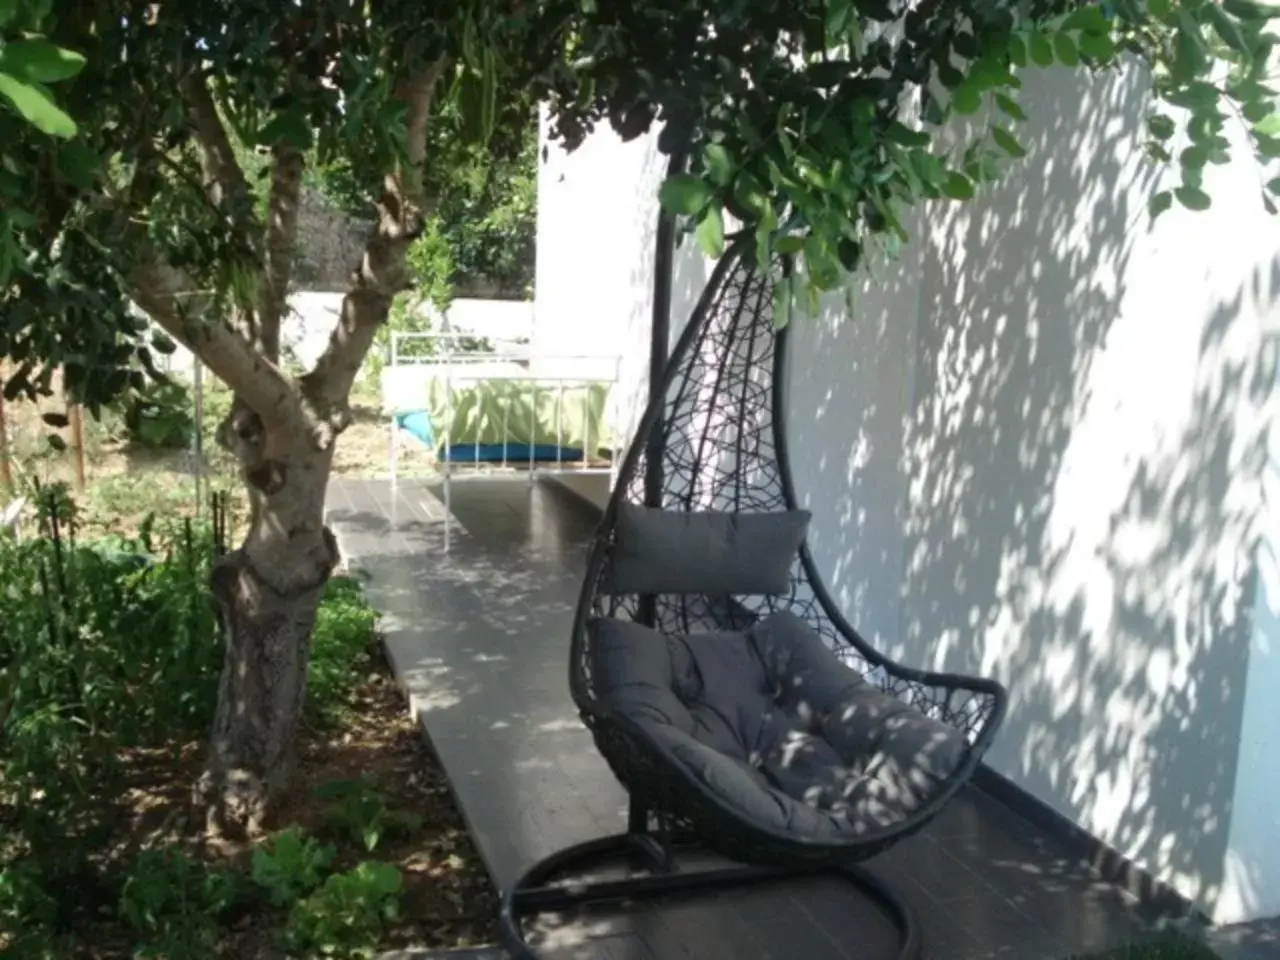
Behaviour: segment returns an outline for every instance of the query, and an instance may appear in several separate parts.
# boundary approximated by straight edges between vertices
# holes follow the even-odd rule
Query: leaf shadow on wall
[[[1247,282],[1205,316],[1167,316],[1167,335],[1131,296],[1135,251],[1147,256],[1145,199],[1155,174],[1131,158],[1146,114],[1141,77],[1046,74],[1030,79],[1022,101],[1033,119],[1021,136],[1030,153],[1005,182],[970,205],[935,205],[925,213],[902,260],[863,284],[849,309],[834,298],[819,318],[796,320],[789,417],[800,498],[816,511],[812,547],[834,595],[868,637],[907,663],[996,676],[1011,688],[1010,716],[989,758],[992,766],[1209,907],[1221,896],[1235,783],[1253,596],[1252,556],[1260,497],[1253,492],[1264,440],[1262,410],[1275,379],[1275,342],[1258,351],[1257,323],[1241,320],[1280,299],[1280,261],[1260,260]]]

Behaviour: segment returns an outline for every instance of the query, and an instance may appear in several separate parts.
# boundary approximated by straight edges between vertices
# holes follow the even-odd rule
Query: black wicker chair
[[[785,385],[788,332],[773,329],[772,284],[786,264],[776,263],[773,277],[758,272],[748,239],[735,242],[717,266],[665,370],[661,391],[650,405],[621,468],[618,482],[593,544],[572,634],[570,674],[572,695],[599,748],[632,799],[628,832],[563,850],[533,867],[505,896],[501,923],[506,945],[521,960],[539,957],[526,941],[523,922],[535,915],[589,905],[714,890],[824,872],[845,879],[878,904],[899,929],[901,960],[919,955],[919,935],[912,910],[893,890],[855,865],[925,827],[973,774],[1003,718],[1006,691],[992,680],[924,672],[897,664],[873,649],[839,613],[802,542],[793,563],[788,593],[746,597],[620,594],[609,581],[620,515],[631,504],[685,512],[714,510],[739,514],[784,513],[798,509],[786,446]],[[677,762],[644,724],[602,700],[593,675],[593,620],[622,617],[670,635],[745,629],[778,610],[795,614],[868,683],[963,736],[960,761],[904,816],[849,837],[805,837],[752,821]],[[604,864],[638,860],[646,870],[623,880],[557,883]],[[720,869],[680,870],[676,854],[688,847],[709,851],[736,864]]]

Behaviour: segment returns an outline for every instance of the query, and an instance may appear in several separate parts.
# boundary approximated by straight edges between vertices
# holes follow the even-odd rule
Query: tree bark
[[[226,646],[209,759],[199,792],[209,814],[211,831],[225,835],[253,835],[261,830],[271,801],[287,783],[295,765],[295,747],[305,699],[310,640],[326,583],[337,560],[336,543],[323,523],[325,494],[333,449],[320,450],[295,435],[279,437],[267,434],[253,452],[241,451],[243,473],[250,495],[251,516],[244,544],[216,562],[211,580]],[[283,456],[262,456],[262,451],[284,447]]]

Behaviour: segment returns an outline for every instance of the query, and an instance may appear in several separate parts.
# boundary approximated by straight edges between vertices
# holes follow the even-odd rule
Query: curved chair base
[[[870,899],[893,922],[901,937],[898,951],[889,960],[918,960],[921,945],[917,919],[910,905],[891,887],[857,866],[752,867],[746,866],[683,871],[675,864],[669,847],[647,834],[626,833],[596,839],[561,850],[530,868],[504,896],[500,921],[503,946],[517,960],[544,960],[525,940],[524,922],[540,913],[567,911],[586,906],[719,891],[800,877],[826,875],[846,881]],[[570,875],[598,867],[627,862],[627,858],[645,860],[653,873],[619,880],[554,883]]]

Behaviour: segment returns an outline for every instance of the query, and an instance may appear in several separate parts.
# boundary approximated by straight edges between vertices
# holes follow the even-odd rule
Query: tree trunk
[[[283,445],[288,451],[280,457],[242,457],[243,471],[250,495],[251,517],[244,544],[216,562],[211,579],[226,644],[208,766],[201,783],[201,798],[210,813],[209,829],[227,835],[252,835],[261,829],[271,803],[288,781],[294,767],[297,735],[305,698],[310,642],[324,588],[337,559],[335,540],[323,523],[325,494],[333,450],[317,450],[302,437],[254,437],[251,446],[261,452]],[[259,420],[248,412],[237,429],[241,437]]]

